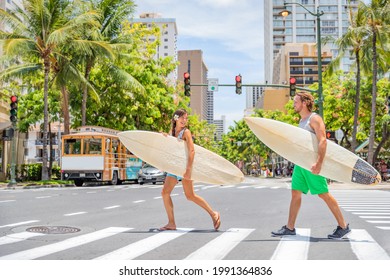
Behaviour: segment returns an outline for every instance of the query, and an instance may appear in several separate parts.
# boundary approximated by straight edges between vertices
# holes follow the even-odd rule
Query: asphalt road
[[[214,232],[211,219],[205,211],[186,199],[180,184],[175,188],[173,195],[178,231],[160,232],[156,230],[167,222],[161,196],[162,185],[141,185],[66,187],[60,188],[0,189],[0,259],[86,260],[99,259],[172,260],[194,259],[199,260],[270,260],[274,259],[343,260],[390,260],[390,193],[386,184],[376,189],[356,188],[338,184],[331,185],[331,192],[339,202],[353,232],[345,240],[330,240],[326,237],[336,228],[336,222],[325,204],[317,196],[305,195],[297,224],[298,236],[284,238],[272,237],[270,232],[286,224],[290,195],[290,184],[288,180],[247,178],[245,182],[237,185],[220,186],[195,183],[196,193],[206,199],[213,208],[221,213],[221,229]]]

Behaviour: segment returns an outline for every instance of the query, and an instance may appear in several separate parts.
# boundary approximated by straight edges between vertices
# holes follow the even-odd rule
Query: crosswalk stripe
[[[360,229],[353,229],[348,236],[350,241],[351,247],[356,256],[361,260],[390,260],[389,256],[386,252],[372,237],[366,230]]]
[[[224,258],[231,250],[239,244],[239,242],[246,238],[248,235],[254,231],[254,229],[232,228],[218,237],[214,239],[202,247],[185,258],[187,260],[220,260]]]
[[[376,227],[383,230],[390,230],[390,227],[386,227],[378,226]]]
[[[33,237],[45,235],[41,233],[25,232],[20,232],[22,233],[17,233],[8,235],[6,236],[0,237],[0,245],[2,245],[14,243],[22,241]]]
[[[119,249],[104,255],[95,259],[99,260],[128,260],[133,259],[150,251],[160,246],[193,230],[192,228],[179,228],[175,231],[164,231],[147,238],[141,240]]]
[[[390,223],[390,221],[386,221],[374,220],[367,220],[367,222],[372,223],[385,224]]]
[[[270,260],[305,260],[308,258],[308,254],[310,242],[310,238],[311,230],[306,228],[297,228],[296,231],[297,235],[293,236],[283,236],[279,244]]]
[[[29,260],[34,259],[51,254],[92,242],[104,238],[123,232],[130,230],[131,228],[114,227],[110,227],[102,230],[79,236],[67,239],[56,243],[35,248],[23,251],[18,252],[10,255],[1,256],[0,259],[17,260]]]
[[[28,221],[27,221],[16,223],[5,225],[0,226],[0,228],[11,227],[22,225],[33,223],[39,222],[39,220],[30,220]]]
[[[365,219],[390,219],[390,216],[359,216],[360,218]]]

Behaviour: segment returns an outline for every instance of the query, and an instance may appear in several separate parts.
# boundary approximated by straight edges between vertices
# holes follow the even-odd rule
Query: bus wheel
[[[111,185],[117,185],[118,183],[118,175],[117,171],[114,171],[113,176],[111,181]]]
[[[75,185],[78,186],[82,186],[83,184],[83,180],[79,179],[75,179],[74,182]]]

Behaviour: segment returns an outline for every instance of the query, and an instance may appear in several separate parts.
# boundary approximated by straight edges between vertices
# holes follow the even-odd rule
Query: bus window
[[[81,154],[81,139],[65,139],[64,148],[64,154]]]
[[[85,138],[84,141],[84,154],[93,154],[97,155],[98,154],[102,154],[102,139],[100,138]]]

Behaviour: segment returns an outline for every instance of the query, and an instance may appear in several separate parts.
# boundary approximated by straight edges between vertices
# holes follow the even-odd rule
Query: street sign
[[[208,91],[218,91],[218,83],[219,83],[217,78],[209,78],[208,81]]]

